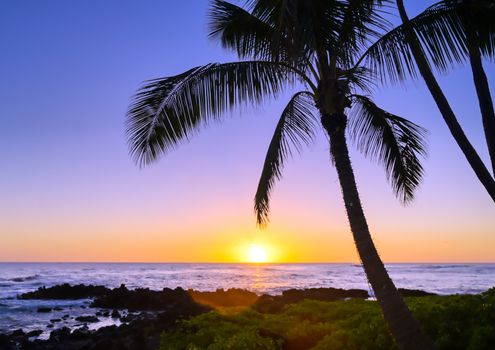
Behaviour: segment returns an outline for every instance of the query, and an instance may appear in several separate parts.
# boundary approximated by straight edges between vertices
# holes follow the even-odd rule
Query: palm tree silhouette
[[[488,83],[483,67],[481,57],[495,57],[495,2],[491,0],[445,0],[434,4],[412,19],[408,17],[402,0],[396,0],[400,16],[403,24],[390,31],[371,46],[363,57],[363,64],[384,80],[399,81],[405,79],[408,75],[416,77],[416,65],[438,107],[440,112],[452,135],[478,178],[490,196],[495,202],[495,115]],[[433,73],[431,66],[435,67],[441,72],[446,72],[455,64],[470,62],[481,112],[484,130],[493,172],[491,174],[465,133]]]
[[[374,245],[362,207],[347,146],[347,134],[353,139],[359,150],[372,159],[382,163],[395,193],[404,204],[410,201],[424,173],[419,159],[425,155],[424,129],[405,119],[381,109],[368,96],[373,86],[372,77],[366,68],[356,65],[370,40],[390,25],[379,13],[376,1],[278,0],[250,0],[244,8],[225,1],[215,0],[212,4],[210,14],[210,36],[218,39],[224,47],[234,50],[243,61],[221,64],[215,63],[197,67],[179,75],[148,81],[136,95],[127,115],[127,131],[131,154],[140,165],[148,164],[175,147],[211,121],[218,119],[235,106],[259,103],[269,97],[275,97],[287,87],[304,87],[294,94],[283,111],[269,146],[255,198],[255,209],[258,225],[267,225],[270,195],[276,180],[280,178],[283,165],[292,152],[314,140],[316,127],[322,126],[328,136],[331,159],[336,168],[353,237],[366,274],[394,338],[401,349],[434,349],[433,343],[421,330],[389,276]]]

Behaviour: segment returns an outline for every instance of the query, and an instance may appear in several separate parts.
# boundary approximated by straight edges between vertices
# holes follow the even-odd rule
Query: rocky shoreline
[[[190,290],[186,290],[179,287],[174,289],[166,288],[160,291],[145,289],[128,290],[125,285],[112,289],[103,286],[62,284],[47,288],[41,287],[34,291],[19,295],[18,299],[63,300],[92,299],[87,315],[73,317],[78,324],[76,328],[63,327],[52,330],[48,339],[38,339],[43,330],[33,330],[25,333],[22,328],[6,334],[0,334],[0,349],[11,350],[17,349],[34,350],[48,349],[57,350],[90,350],[135,349],[150,350],[158,348],[161,332],[175,328],[177,320],[184,319],[218,308],[249,307],[263,313],[278,313],[288,304],[295,303],[307,299],[326,301],[344,300],[351,298],[366,299],[370,297],[367,291],[356,289],[347,290],[334,288],[290,289],[285,291],[280,295],[258,295],[248,290],[238,289],[218,290],[209,292]],[[100,321],[100,317],[119,320],[120,326],[113,325],[91,330],[88,325]],[[401,289],[400,292],[405,296],[425,296],[434,294],[418,290]],[[52,325],[72,316],[68,314],[59,319],[51,319]],[[48,313],[54,311],[48,308],[39,308],[37,312]]]

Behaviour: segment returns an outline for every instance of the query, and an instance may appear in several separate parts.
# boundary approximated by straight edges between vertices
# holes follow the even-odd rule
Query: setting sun
[[[258,245],[254,244],[250,246],[248,253],[248,261],[252,263],[262,263],[267,261],[267,254],[266,250]]]

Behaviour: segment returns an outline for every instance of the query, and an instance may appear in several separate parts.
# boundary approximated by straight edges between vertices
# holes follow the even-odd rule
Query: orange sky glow
[[[331,161],[326,137],[320,132],[315,143],[285,163],[282,180],[274,186],[269,226],[263,230],[256,227],[253,200],[267,149],[280,115],[293,91],[287,91],[275,101],[234,111],[221,123],[213,123],[155,164],[141,169],[133,163],[126,143],[124,121],[130,98],[143,80],[176,74],[209,62],[227,62],[236,59],[207,37],[206,22],[207,0],[155,2],[152,10],[138,2],[124,2],[116,6],[102,2],[57,2],[58,6],[49,6],[40,1],[8,2],[0,13],[0,41],[3,45],[0,68],[0,224],[0,261],[107,262],[249,262],[249,248],[254,244],[265,249],[267,262],[359,262],[347,220],[336,173]],[[424,161],[425,177],[410,205],[403,207],[394,196],[382,168],[362,156],[350,141],[351,158],[370,231],[384,262],[495,262],[495,206],[475,176],[452,138],[423,82],[419,80],[400,86],[380,86],[372,96],[377,104],[426,128],[429,132],[429,155]],[[488,157],[477,100],[470,70],[460,67],[438,79],[467,134],[487,165]],[[487,61],[485,67],[493,93],[495,89],[495,64]],[[431,2],[409,1],[410,13],[417,13]]]

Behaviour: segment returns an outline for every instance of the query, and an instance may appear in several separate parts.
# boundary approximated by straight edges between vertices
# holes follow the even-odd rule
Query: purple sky
[[[258,108],[237,112],[223,124],[213,125],[155,165],[144,169],[137,168],[129,157],[124,134],[124,118],[130,98],[144,79],[177,74],[192,67],[210,62],[225,62],[235,59],[207,38],[206,14],[208,2],[204,0],[162,1],[103,1],[27,0],[3,2],[0,13],[0,261],[24,260],[171,261],[232,261],[236,243],[261,241],[280,249],[280,261],[355,261],[356,257],[345,216],[335,171],[329,161],[328,146],[321,134],[315,145],[292,160],[284,170],[284,179],[276,186],[272,204],[272,223],[266,231],[256,230],[252,201],[270,137],[287,98],[271,101]],[[353,151],[352,157],[363,202],[378,247],[386,261],[495,261],[495,242],[494,205],[477,180],[451,137],[422,81],[416,81],[401,87],[383,87],[375,95],[375,101],[385,109],[413,120],[429,130],[429,158],[425,161],[426,177],[413,204],[404,208],[394,198],[381,168]],[[487,156],[476,98],[469,70],[460,68],[439,80],[467,133],[485,160]],[[432,2],[410,0],[405,2],[412,15]],[[487,76],[494,87],[495,64],[486,63]]]

